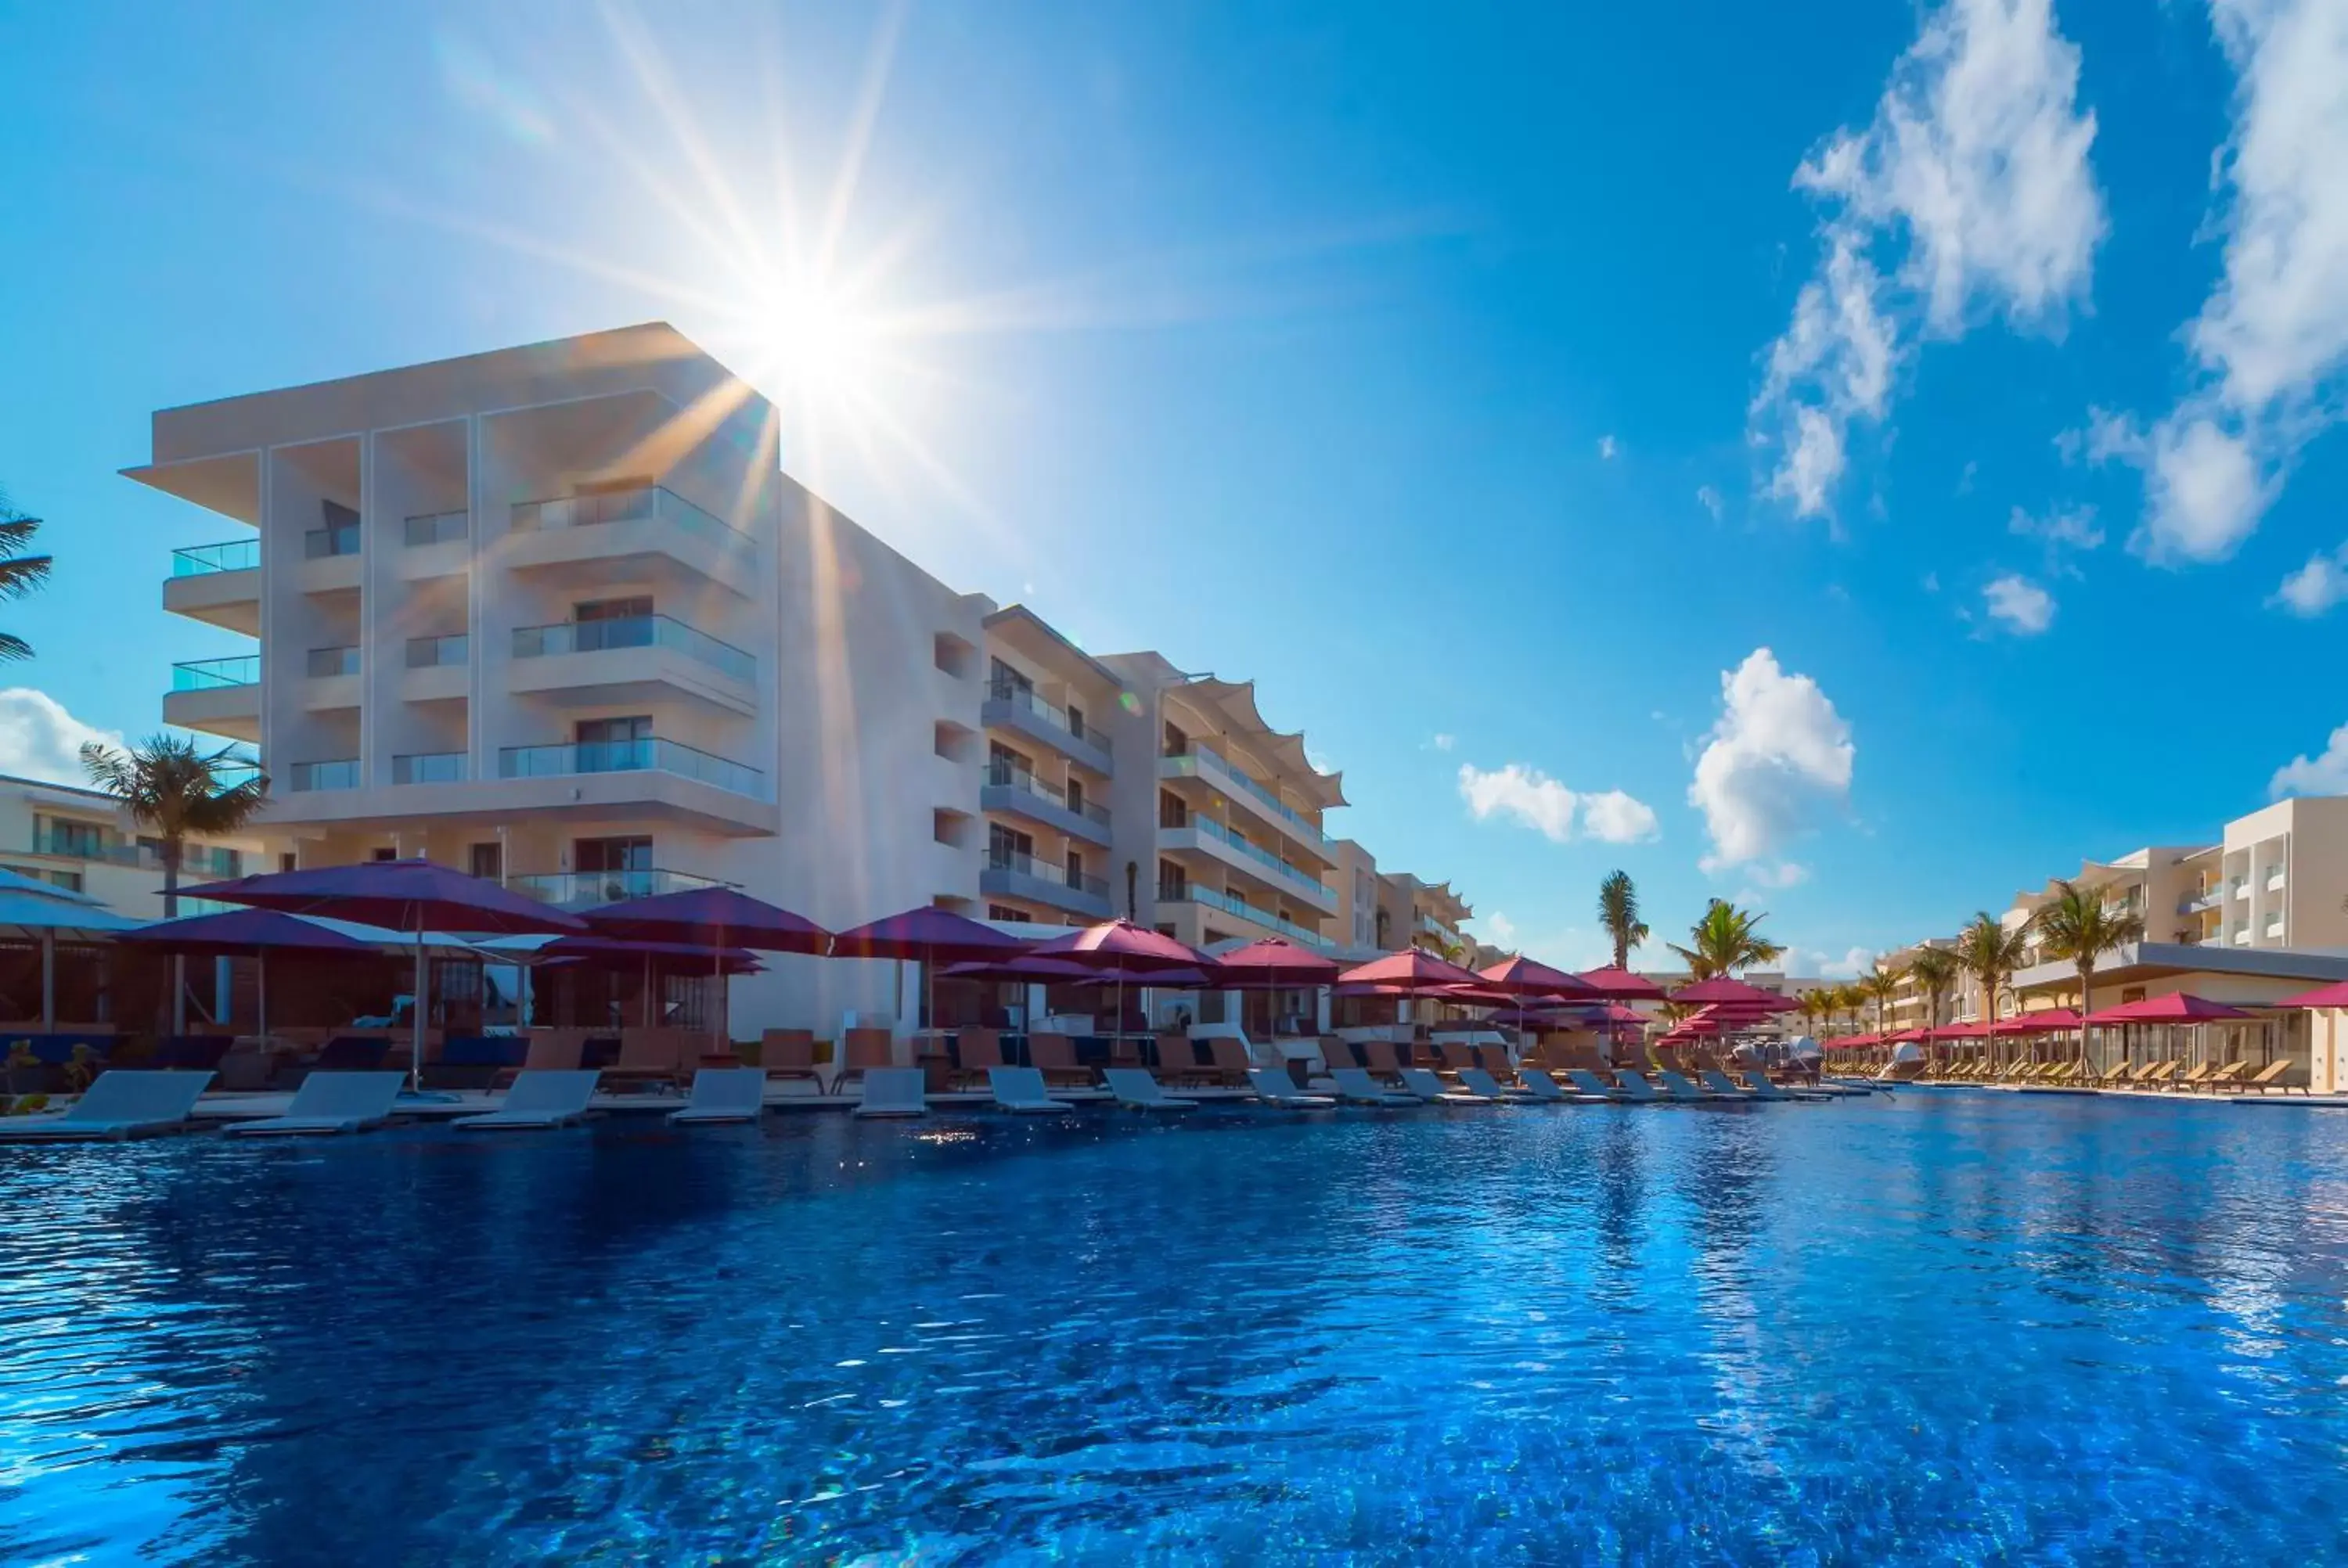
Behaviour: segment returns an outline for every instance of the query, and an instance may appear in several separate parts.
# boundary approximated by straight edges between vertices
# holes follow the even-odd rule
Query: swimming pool
[[[388,1563],[1200,1558],[1262,1561],[2324,1561],[2347,1542],[2348,1116],[1913,1091],[1892,1101],[1709,1110],[1593,1107],[1319,1115],[1210,1111],[1179,1127],[1088,1114],[1063,1126],[950,1115],[882,1127],[811,1113],[690,1136],[633,1119],[502,1142],[418,1129],[298,1148],[209,1140],[0,1154],[0,1560]]]

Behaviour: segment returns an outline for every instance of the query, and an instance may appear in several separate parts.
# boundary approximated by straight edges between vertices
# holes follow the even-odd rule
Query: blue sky
[[[50,524],[55,586],[0,615],[40,650],[0,707],[0,766],[35,766],[78,725],[137,733],[153,726],[170,661],[234,651],[233,640],[160,612],[169,550],[234,531],[123,479],[155,407],[654,318],[667,317],[783,399],[790,467],[953,585],[1032,604],[1096,651],[1155,646],[1184,666],[1258,678],[1264,710],[1347,774],[1346,828],[1389,866],[1454,878],[1498,938],[1566,962],[1593,959],[1596,881],[1628,868],[1660,934],[1682,930],[1714,893],[1756,901],[1807,968],[1938,931],[2086,856],[2198,838],[2283,787],[2348,790],[2348,693],[2337,689],[2348,441],[2338,433],[2348,322],[2348,26],[2338,0],[2067,8],[1980,0],[1931,7],[1656,5],[1570,16],[1534,7],[800,5],[227,7],[193,14],[19,6],[0,18],[9,286],[0,292],[0,485]]]

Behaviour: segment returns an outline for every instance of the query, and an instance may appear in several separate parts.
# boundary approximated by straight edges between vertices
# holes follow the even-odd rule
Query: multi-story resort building
[[[1004,923],[1080,924],[1123,915],[1201,946],[1274,935],[1344,955],[1406,939],[1455,941],[1468,908],[1445,886],[1380,876],[1366,851],[1327,832],[1344,786],[1260,712],[1251,683],[1192,673],[1157,652],[1090,655],[1029,609],[950,589],[783,473],[776,414],[767,401],[669,326],[654,323],[156,413],[150,459],[128,474],[242,527],[236,538],[178,550],[163,590],[167,610],[255,639],[252,652],[177,665],[163,707],[170,723],[253,743],[273,785],[259,834],[274,866],[424,855],[572,907],[723,880],[836,928],[924,903]],[[914,987],[891,966],[782,958],[732,988],[734,1024],[836,1024],[846,1011],[904,1018]]]
[[[85,894],[118,913],[137,918],[159,919],[164,917],[162,844],[156,836],[133,824],[114,796],[87,788],[0,774],[0,868]],[[202,882],[244,876],[263,865],[258,839],[191,843],[182,850],[180,914],[189,915],[211,907],[200,899]]]

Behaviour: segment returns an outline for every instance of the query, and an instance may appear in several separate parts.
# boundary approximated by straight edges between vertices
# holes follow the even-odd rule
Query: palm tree
[[[1994,1021],[1998,992],[2022,962],[2027,948],[2024,930],[2007,930],[1993,915],[1982,910],[1959,936],[1953,953],[1957,965],[1982,985],[1983,1024]]]
[[[1917,950],[1907,966],[1908,974],[1924,994],[1928,1003],[1928,1028],[1937,1030],[1940,1021],[1941,999],[1950,989],[1961,967],[1956,955],[1948,948],[1927,946]]]
[[[22,514],[10,504],[5,491],[0,491],[0,601],[26,597],[45,582],[51,572],[52,558],[47,555],[21,554],[33,541],[41,525],[40,519]],[[29,658],[34,651],[21,637],[0,631],[0,661]]]
[[[1766,917],[1766,913],[1742,911],[1725,900],[1712,899],[1704,917],[1691,927],[1691,946],[1667,944],[1688,966],[1693,981],[1731,975],[1738,968],[1775,960],[1783,954],[1783,947],[1760,936],[1759,923]]]
[[[179,880],[189,837],[230,835],[246,827],[266,804],[268,780],[257,771],[232,783],[224,776],[242,763],[232,748],[205,754],[190,739],[158,733],[123,753],[94,742],[83,744],[79,754],[87,774],[98,788],[118,799],[136,825],[153,830],[160,844],[165,917],[176,917]]]
[[[2143,938],[2145,925],[2139,914],[2116,912],[2106,907],[2099,891],[2058,879],[2053,900],[2038,909],[2027,928],[2036,936],[2041,954],[2049,958],[2072,960],[2079,979],[2079,1013],[2083,1020],[2091,1010],[2091,981],[2099,958],[2106,953]],[[2083,1052],[2087,1031],[2081,1029]]]
[[[1847,982],[1835,988],[1832,994],[1835,1009],[1845,1016],[1846,1033],[1857,1033],[1859,1012],[1865,1005],[1865,994],[1855,982]]]
[[[1806,1033],[1816,1035],[1820,1020],[1828,1014],[1828,1007],[1824,999],[1825,993],[1817,990],[1801,993],[1797,1000],[1797,1009],[1804,1021]]]
[[[1879,1035],[1885,1032],[1886,1011],[1904,976],[1903,969],[1879,966],[1858,979],[1856,988],[1864,1000],[1872,1002],[1875,1009],[1876,1030]]]
[[[1601,923],[1613,941],[1613,968],[1626,970],[1632,951],[1650,936],[1649,927],[1640,920],[1636,891],[1627,873],[1617,868],[1601,882],[1598,904]]]

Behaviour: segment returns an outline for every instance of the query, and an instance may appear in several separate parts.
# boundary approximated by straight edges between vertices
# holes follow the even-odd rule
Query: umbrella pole
[[[723,967],[724,948],[713,948],[713,995],[710,1002],[712,1012],[713,1054],[723,1056],[729,1042],[726,1037],[729,1032],[723,1005]]]
[[[267,958],[265,949],[256,949],[257,973],[256,994],[256,1035],[265,1042],[267,1035],[266,1021],[266,978]]]
[[[55,1033],[56,1024],[55,990],[55,931],[45,927],[42,936],[43,1033]]]
[[[411,1059],[411,1091],[421,1091],[421,1069],[425,1040],[425,1022],[427,1008],[426,990],[428,979],[425,951],[423,923],[420,917],[415,934],[415,968],[413,1006]]]

